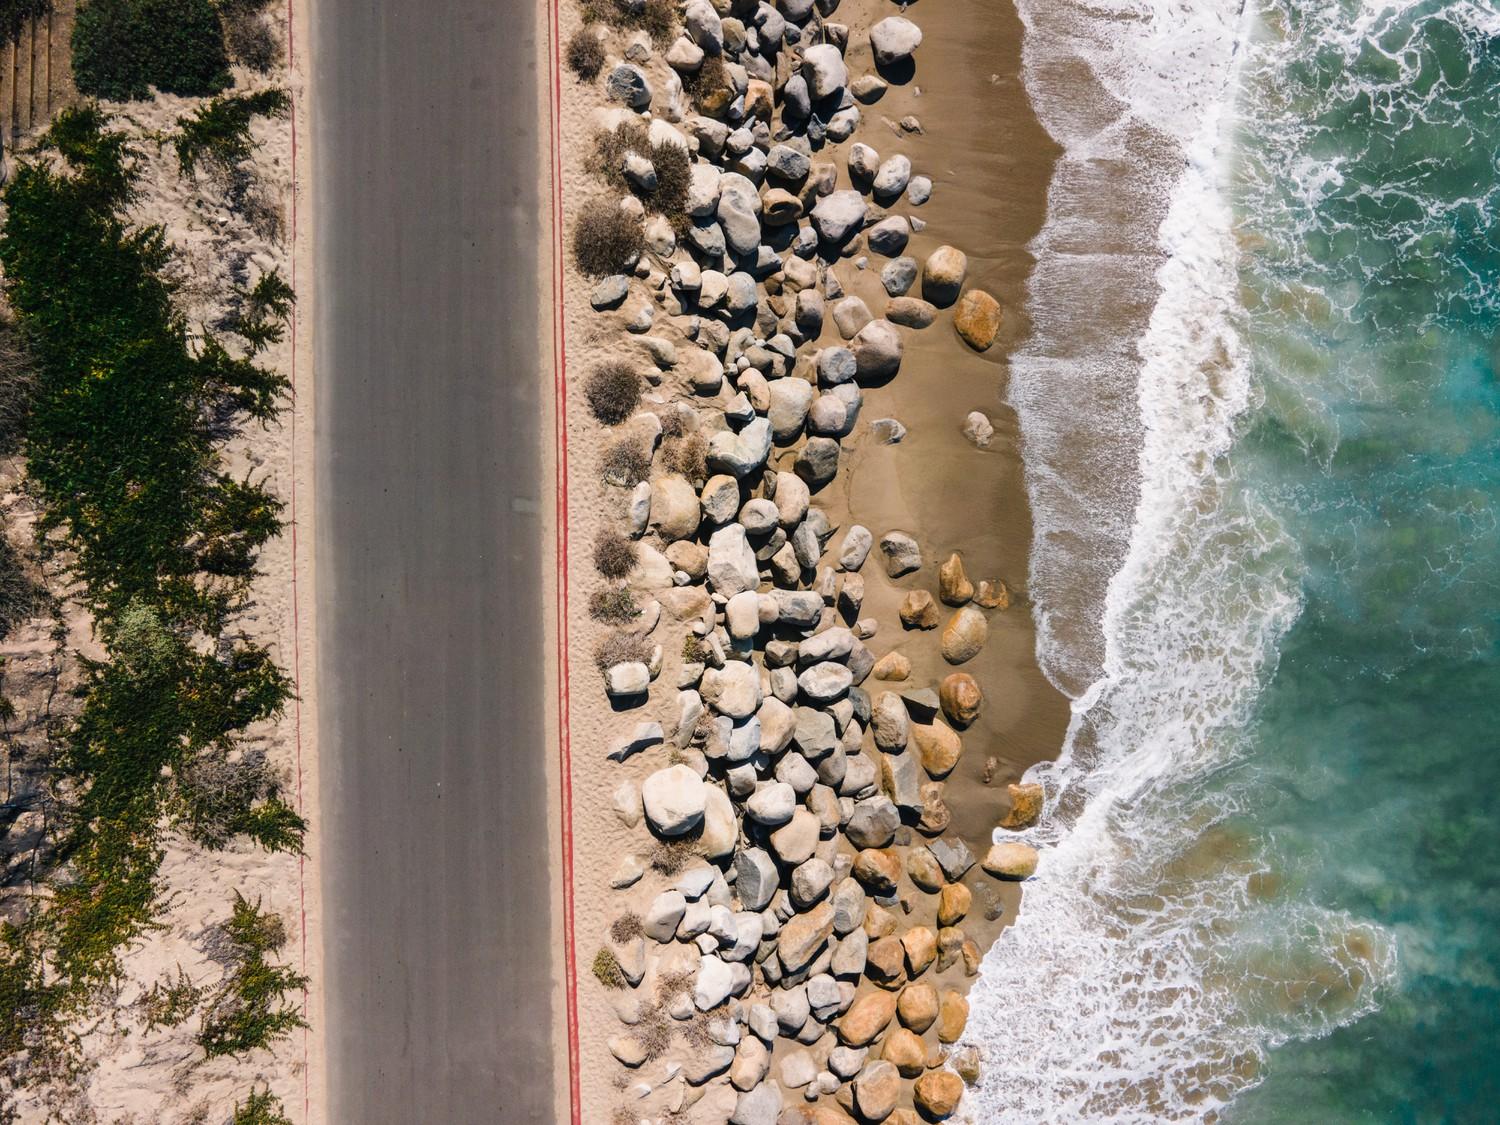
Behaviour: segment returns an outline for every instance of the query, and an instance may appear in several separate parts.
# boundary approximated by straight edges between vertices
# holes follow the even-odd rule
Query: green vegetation
[[[601,984],[610,989],[623,989],[628,984],[615,952],[606,947],[600,947],[593,960],[592,971]]]
[[[231,1125],[291,1125],[291,1120],[285,1116],[283,1104],[267,1090],[257,1092],[253,1088],[245,1104],[236,1103]]]
[[[174,142],[181,171],[190,176],[202,162],[220,174],[227,174],[253,151],[254,145],[250,135],[250,125],[254,116],[285,117],[291,105],[287,92],[278,88],[253,93],[218,97],[198,109],[192,116],[178,119],[179,133]]]
[[[58,871],[28,918],[0,929],[0,1045],[47,1046],[70,1015],[81,1011],[119,976],[119,950],[158,923],[163,832],[174,823],[211,848],[245,835],[271,850],[299,850],[306,824],[280,797],[264,762],[238,745],[247,727],[281,714],[292,688],[267,651],[232,633],[264,544],[280,532],[281,503],[259,483],[224,473],[217,443],[242,420],[274,421],[289,385],[252,358],[280,333],[292,295],[274,274],[243,294],[230,328],[243,339],[242,358],[212,337],[192,339],[160,271],[172,255],[159,228],[131,229],[123,218],[134,191],[126,140],[94,105],[66,110],[39,143],[43,159],[21,163],[4,193],[7,211],[0,244],[7,294],[35,368],[25,426],[28,486],[40,505],[39,535],[75,578],[107,656],[84,660],[78,716],[56,735]],[[301,985],[248,954],[240,1006],[219,1004],[205,1020],[205,1051],[232,1054],[285,1032],[287,1013],[273,1009],[278,992]],[[148,1019],[177,1019],[189,1002],[180,980],[147,998]],[[257,910],[235,906],[241,927],[260,924]],[[263,934],[251,948],[279,948]]]
[[[236,892],[232,915],[223,928],[229,972],[216,994],[208,1000],[197,1040],[208,1058],[243,1055],[257,1048],[265,1048],[297,1028],[306,1026],[295,1003],[288,1002],[285,994],[305,989],[309,979],[285,966],[268,964],[267,955],[281,952],[288,940],[281,916],[263,913],[258,902],[251,904]]]
[[[72,36],[73,69],[76,86],[84,95],[115,100],[133,100],[149,97],[152,86],[165,93],[202,97],[222,91],[231,82],[220,17],[211,0],[87,0],[78,10]]]
[[[45,16],[52,8],[52,0],[0,0],[0,42],[7,45],[17,41],[24,26],[29,22]]]

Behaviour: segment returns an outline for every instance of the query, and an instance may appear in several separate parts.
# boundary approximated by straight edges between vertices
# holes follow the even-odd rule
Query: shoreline
[[[857,522],[879,536],[898,528],[914,533],[924,551],[920,585],[936,593],[936,566],[951,550],[962,553],[970,579],[1000,577],[1014,591],[1025,587],[1032,533],[1015,417],[1005,397],[1010,355],[1028,331],[1022,311],[1032,262],[1026,246],[1043,223],[1055,146],[1036,120],[1020,78],[1020,20],[1008,3],[1002,15],[981,17],[982,37],[956,8],[913,13],[924,35],[913,82],[893,85],[865,113],[852,140],[911,157],[914,171],[934,180],[933,200],[918,208],[892,207],[924,221],[905,252],[921,261],[941,243],[969,254],[969,285],[996,294],[1006,317],[997,342],[987,352],[974,352],[955,336],[947,309],[930,329],[902,330],[907,349],[900,373],[891,384],[867,390],[860,421],[834,483],[813,497],[836,527],[827,549],[835,554],[844,532]],[[609,522],[617,491],[597,484],[599,456],[616,434],[600,430],[582,404],[580,368],[568,372],[572,382],[561,446],[574,439],[575,462],[567,476],[576,500],[566,532],[579,548],[566,563],[570,598],[573,740],[578,803],[577,978],[581,1022],[582,1120],[606,1120],[619,1104],[621,1086],[651,1080],[646,1068],[621,1068],[610,1045],[623,1029],[616,1001],[588,972],[593,949],[606,941],[610,918],[631,903],[644,910],[655,890],[672,883],[651,872],[629,892],[610,888],[616,859],[640,843],[642,829],[623,825],[612,808],[620,782],[643,781],[642,754],[621,766],[597,763],[608,743],[637,719],[666,718],[672,708],[655,700],[648,710],[610,711],[586,655],[609,630],[588,619],[582,602],[597,582],[583,550]],[[1005,788],[1031,765],[1057,756],[1068,721],[1068,702],[1040,673],[1029,602],[990,615],[991,637],[980,654],[960,668],[978,678],[987,700],[978,720],[963,733],[964,753],[945,790],[955,836],[981,858],[1006,807]],[[953,670],[936,653],[937,632],[903,632],[895,610],[912,580],[888,581],[880,571],[878,548],[865,568],[865,615],[879,622],[869,647],[876,657],[896,647],[912,656],[912,676],[906,683],[865,682],[869,693],[925,687]],[[583,166],[602,102],[597,87],[560,75],[565,233],[571,232],[583,201],[600,193]],[[565,325],[591,356],[640,354],[633,340],[589,307],[590,283],[573,268],[571,247],[564,260]],[[963,882],[979,893],[963,928],[983,952],[1014,916],[1021,893],[1018,883],[994,881],[976,866]],[[691,1112],[690,1120],[722,1120],[735,1106],[734,1092],[721,1076],[639,1104]],[[848,25],[850,75],[871,71],[867,28],[892,12],[887,5],[847,0],[830,18]],[[857,272],[847,260],[837,269],[845,290],[881,308],[880,257],[871,255],[871,268]],[[961,435],[966,414],[986,413],[996,431],[988,449],[978,450]],[[879,446],[868,434],[868,420],[894,416],[908,428],[900,444]],[[971,980],[960,961],[922,980],[965,993]],[[572,5],[563,4],[558,28],[564,43],[582,24]],[[778,1074],[797,1044],[778,1040],[771,1064]],[[659,411],[671,400],[669,380],[641,406]],[[667,691],[679,672],[671,651],[657,684]],[[902,132],[894,122],[910,113],[923,117],[921,133]],[[843,181],[846,144],[814,158],[833,159]],[[956,135],[966,109],[979,120],[963,122],[987,140]],[[791,471],[791,452],[775,451],[770,466]],[[917,900],[910,923],[925,918],[933,903]],[[830,319],[821,339],[824,346],[840,343]],[[958,51],[989,62],[951,65]]]

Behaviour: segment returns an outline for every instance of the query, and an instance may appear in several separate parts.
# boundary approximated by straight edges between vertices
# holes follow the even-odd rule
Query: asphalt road
[[[320,735],[330,1109],[338,1125],[459,1125],[552,1120],[550,993],[550,968],[541,502],[540,316],[533,262],[544,206],[533,181],[545,144],[537,126],[534,6],[493,0],[319,0],[313,6],[317,276],[317,439]]]

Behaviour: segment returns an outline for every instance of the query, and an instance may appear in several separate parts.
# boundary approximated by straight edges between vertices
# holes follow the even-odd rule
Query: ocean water
[[[1500,454],[1500,12],[1489,2],[1022,0],[1028,87],[1047,127],[1065,148],[1030,294],[1038,335],[1016,359],[1011,395],[1021,415],[1037,530],[1032,577],[1047,671],[1076,701],[1062,758],[1034,772],[1048,789],[1048,818],[1031,836],[1045,851],[1017,923],[987,954],[969,1030],[987,1058],[976,1121],[1482,1122],[1500,1120]],[[1078,330],[1078,298],[1091,278],[1099,291],[1150,293],[1137,333],[1111,342],[1105,325]],[[1119,186],[1108,210],[1096,203],[1103,178]]]

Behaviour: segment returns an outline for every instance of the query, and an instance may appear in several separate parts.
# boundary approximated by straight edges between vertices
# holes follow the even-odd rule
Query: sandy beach
[[[1019,81],[1021,26],[1011,7],[963,3],[903,13],[922,28],[914,74],[903,73],[876,99],[864,102],[853,137],[812,155],[836,166],[840,191],[850,186],[845,163],[853,143],[910,157],[912,173],[932,178],[931,201],[888,208],[920,220],[903,252],[921,262],[943,244],[968,254],[968,285],[993,293],[1004,313],[997,339],[980,352],[961,341],[945,308],[925,330],[900,329],[905,348],[897,376],[865,389],[858,423],[842,443],[837,477],[812,497],[833,528],[827,566],[850,526],[909,533],[921,547],[924,568],[915,575],[887,578],[876,547],[865,566],[861,619],[875,623],[867,648],[874,659],[897,650],[911,659],[905,681],[865,680],[869,694],[935,686],[954,669],[938,652],[941,629],[904,631],[897,612],[904,595],[920,585],[937,594],[937,564],[957,551],[970,580],[1000,579],[1011,593],[1011,607],[989,612],[989,641],[960,670],[974,677],[985,699],[978,718],[962,732],[963,754],[941,793],[952,821],[942,838],[962,840],[976,859],[986,856],[996,824],[1010,806],[1005,786],[1058,751],[1068,719],[1067,701],[1039,673],[1026,585],[1031,529],[1015,415],[1004,405],[1009,353],[1028,332],[1023,309],[1031,260],[1025,248],[1042,223],[1055,148],[1037,123]],[[563,73],[561,83],[568,395],[570,652],[573,824],[583,1122],[655,1120],[672,1111],[691,1121],[739,1120],[740,1067],[695,1082],[676,1077],[679,1050],[628,1067],[619,1061],[641,1003],[681,945],[662,950],[647,938],[649,974],[640,989],[609,990],[589,972],[596,950],[629,946],[609,941],[611,925],[629,910],[645,915],[674,877],[651,869],[621,890],[621,856],[645,856],[651,842],[637,805],[625,821],[615,809],[655,771],[684,757],[671,747],[684,625],[672,620],[672,599],[650,639],[663,647],[662,668],[645,707],[609,703],[590,655],[615,629],[589,618],[588,595],[601,586],[588,548],[608,528],[623,523],[628,490],[602,484],[601,461],[616,436],[591,417],[582,388],[589,369],[605,358],[649,355],[620,324],[623,315],[590,308],[595,283],[574,269],[571,231],[586,203],[607,194],[589,168],[592,139],[612,112],[601,85]],[[981,954],[1015,912],[1021,884],[993,879],[976,865],[960,880],[973,896],[963,931]],[[873,72],[869,28],[897,11],[889,4],[846,0],[827,19],[848,28],[845,57],[851,77]],[[862,298],[877,317],[888,300],[881,279],[884,256],[833,258],[842,293]],[[666,69],[641,34],[609,33],[604,75],[627,53],[659,88]],[[732,387],[716,398],[684,396],[680,362],[647,390],[640,409],[664,414],[677,401],[721,407]],[[642,719],[660,719],[669,742],[616,763],[604,752]],[[808,1045],[825,1070],[837,1019],[819,1039],[776,1038],[768,1062],[773,1080],[788,1076],[787,1061]],[[857,1078],[814,1102],[801,1089],[783,1088],[788,1105],[817,1105],[833,1121],[864,1112],[851,1097]],[[934,898],[901,880],[901,928],[937,927]],[[962,994],[971,979],[961,957],[920,977],[921,983]],[[871,420],[897,418],[906,431],[894,445],[877,440]],[[982,446],[964,435],[966,418],[977,410],[994,430]],[[584,22],[573,4],[561,7],[561,42],[567,44]],[[843,343],[830,314],[807,350]],[[694,349],[660,314],[650,333]],[[770,996],[758,979],[734,1008],[742,1012]],[[791,473],[796,449],[777,447],[768,467]],[[651,580],[637,571],[629,583],[649,600]],[[896,850],[925,839],[903,825]],[[673,965],[697,968],[699,951],[690,947]],[[942,1071],[950,1047],[927,1060]],[[912,1107],[911,1084],[904,1083],[900,1106]],[[856,995],[881,991],[865,981]],[[644,541],[663,547],[654,530]]]

